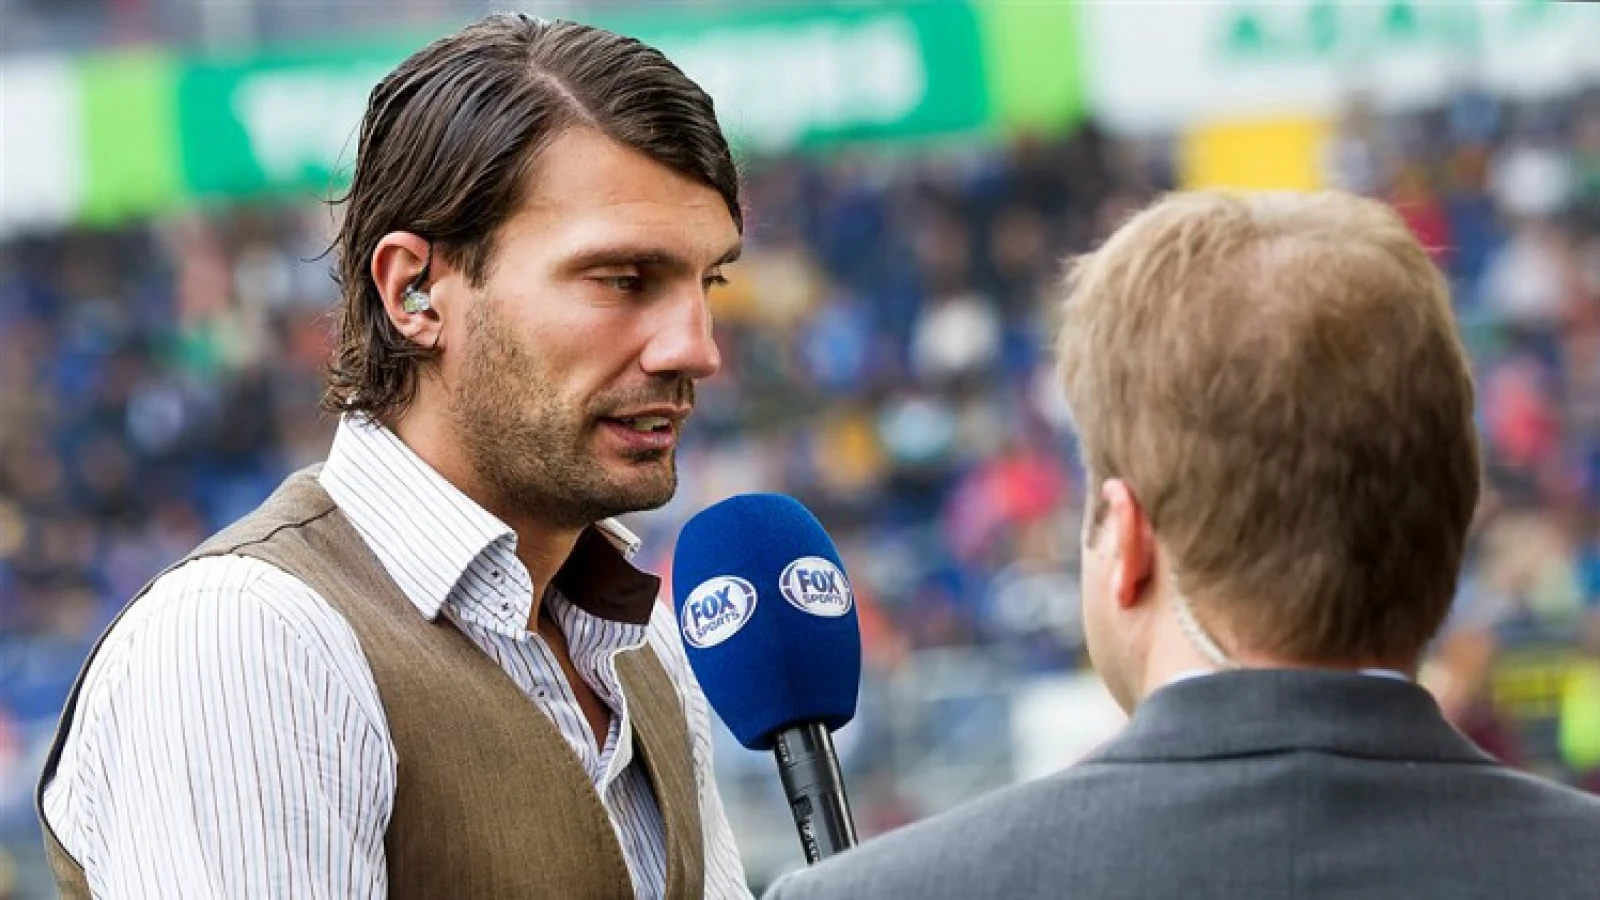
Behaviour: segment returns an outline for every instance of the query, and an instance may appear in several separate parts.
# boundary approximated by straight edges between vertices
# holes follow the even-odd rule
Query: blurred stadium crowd
[[[676,530],[691,512],[734,491],[785,490],[811,506],[839,540],[860,597],[871,671],[860,719],[843,742],[863,831],[877,832],[1013,779],[1009,688],[1031,677],[1086,667],[1076,620],[1076,554],[1081,487],[1052,379],[1050,340],[1059,265],[1176,178],[1173,142],[1112,140],[1090,126],[1069,135],[906,157],[883,153],[748,161],[748,253],[716,303],[725,370],[705,386],[681,456],[682,489],[669,508],[634,519],[648,543],[644,565],[666,571]],[[335,422],[315,411],[335,294],[324,254],[337,210],[321,204],[200,211],[109,231],[70,231],[12,238],[0,246],[0,844],[33,840],[29,790],[58,707],[89,644],[132,592],[207,534],[254,506],[289,471],[323,456]],[[1491,487],[1458,604],[1429,677],[1453,715],[1497,754],[1539,771],[1600,789],[1600,760],[1577,751],[1560,716],[1572,713],[1575,676],[1600,653],[1600,95],[1522,105],[1464,92],[1445,107],[1393,116],[1352,103],[1327,154],[1331,183],[1394,201],[1449,274],[1480,381],[1480,409]],[[771,800],[770,760],[736,752],[730,739],[722,756],[732,813]],[[776,830],[771,851],[746,847],[754,857],[791,854],[792,835]],[[776,802],[763,817],[785,824]]]

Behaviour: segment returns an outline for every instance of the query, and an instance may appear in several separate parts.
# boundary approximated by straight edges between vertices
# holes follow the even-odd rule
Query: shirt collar
[[[1348,671],[1364,676],[1382,678],[1401,681],[1412,681],[1411,677],[1404,673],[1394,669],[1370,667]],[[1180,682],[1218,674],[1218,670],[1212,669],[1189,669],[1180,672],[1170,678],[1165,684],[1169,685]]]
[[[412,451],[393,431],[360,415],[342,416],[328,458],[319,475],[321,483],[408,598],[427,619],[434,619],[470,570],[492,557],[514,562],[517,536],[507,525],[464,494]],[[633,567],[629,561],[639,550],[640,540],[621,524],[609,518],[584,531],[553,583],[574,605],[600,618],[637,624],[647,623],[661,584],[658,578]],[[524,601],[520,621],[525,622],[531,602],[531,586],[521,565],[510,566],[525,582],[510,586]]]

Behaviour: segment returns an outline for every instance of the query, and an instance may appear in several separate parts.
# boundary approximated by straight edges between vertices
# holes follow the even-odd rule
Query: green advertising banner
[[[721,120],[737,145],[754,154],[830,146],[842,142],[881,142],[973,132],[989,124],[989,110],[984,53],[976,9],[964,3],[803,9],[760,6],[716,19],[618,20],[597,22],[658,47],[716,99]]]
[[[86,166],[86,187],[81,214],[88,222],[105,223],[172,205],[185,194],[185,183],[180,165],[175,61],[165,56],[147,52],[133,52],[90,58],[78,69],[82,93],[82,136]]]
[[[234,59],[216,58],[190,60],[183,65],[177,84],[178,134],[182,170],[190,193],[201,198],[249,198],[291,189],[324,193],[346,181],[355,156],[356,133],[369,93],[378,81],[415,47],[386,45],[312,47]]]
[[[847,144],[901,144],[1015,130],[1063,128],[1084,114],[1085,92],[1076,2],[955,1],[829,5],[732,4],[709,10],[697,8],[672,16],[596,12],[590,20],[658,47],[711,94],[737,153],[748,158],[796,151],[821,152]],[[417,35],[184,56],[150,52],[90,55],[70,62],[71,81],[50,89],[78,99],[66,110],[39,88],[40,106],[60,111],[60,139],[77,144],[77,154],[58,154],[64,186],[34,206],[73,204],[80,219],[102,223],[194,202],[233,202],[274,195],[333,197],[347,182],[356,154],[357,129],[371,90],[381,77],[429,38]]]
[[[1079,11],[1090,100],[1100,121],[1114,131],[1156,133],[1185,129],[1197,123],[1283,115],[1330,115],[1340,110],[1352,95],[1364,94],[1384,108],[1412,108],[1441,103],[1467,83],[1502,96],[1539,96],[1563,92],[1600,79],[1600,4],[1526,0],[1385,0],[1217,0],[1213,2],[1160,5],[1158,14],[1150,4],[1087,3]]]
[[[864,142],[897,142],[978,132],[993,125],[988,59],[1006,58],[980,26],[980,8],[960,3],[842,7],[760,7],[710,17],[596,18],[596,23],[636,37],[660,49],[714,97],[724,126],[740,153],[759,155]],[[177,86],[182,167],[189,190],[200,196],[248,197],[287,189],[327,191],[344,184],[354,157],[356,130],[371,86],[422,41],[326,46],[233,59],[195,59],[182,64]],[[1012,11],[999,35],[1023,36]],[[1060,121],[1075,108],[1070,96],[1054,112]],[[1016,67],[1007,69],[1012,96],[1020,93]],[[996,8],[1039,9],[1043,7],[995,4]]]
[[[1539,0],[1391,0],[1225,0],[1189,4],[1087,3],[1080,0],[884,0],[872,3],[779,5],[772,3],[674,6],[673,14],[595,11],[592,21],[661,47],[712,94],[737,151],[746,158],[797,151],[814,153],[864,143],[896,145],[1068,127],[1089,109],[1113,132],[1166,134],[1240,118],[1329,115],[1353,92],[1367,92],[1393,107],[1439,103],[1465,79],[1507,96],[1540,96],[1600,80],[1600,5]],[[0,163],[0,231],[79,219],[100,223],[202,201],[232,202],[273,195],[329,197],[342,189],[354,160],[356,128],[373,84],[432,35],[242,50],[234,55],[147,52],[0,60],[0,130],[7,135]]]
[[[1080,121],[1088,112],[1087,70],[1080,41],[1080,16],[1076,2],[1019,2],[1015,0],[986,0],[978,8],[984,41],[985,66],[992,126],[1001,132],[1057,130]]]

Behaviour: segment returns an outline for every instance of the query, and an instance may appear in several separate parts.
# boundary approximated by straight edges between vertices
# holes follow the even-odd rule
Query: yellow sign
[[[1568,688],[1569,678],[1581,658],[1572,648],[1540,646],[1505,653],[1495,666],[1491,676],[1491,692],[1493,705],[1498,711],[1517,720],[1554,719],[1561,715],[1563,696]]]
[[[1181,137],[1179,166],[1182,186],[1187,189],[1208,188],[1228,188],[1252,190],[1316,190],[1324,187],[1324,155],[1330,130],[1329,120],[1318,117],[1283,117],[1277,118],[1205,123],[1187,130]]]
[[[1600,768],[1600,661],[1589,660],[1572,667],[1562,695],[1562,711],[1559,734],[1559,742],[1563,760],[1572,768],[1580,772]]]

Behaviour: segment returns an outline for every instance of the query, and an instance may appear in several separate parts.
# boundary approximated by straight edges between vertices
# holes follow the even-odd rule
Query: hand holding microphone
[[[835,546],[814,516],[794,499],[772,493],[732,497],[693,516],[680,534],[673,562],[673,593],[688,658],[709,702],[739,742],[751,750],[773,750],[808,863],[814,863],[857,844],[857,839],[831,732],[853,719],[860,685],[861,649],[854,597]]]

